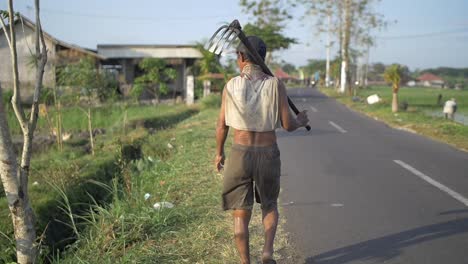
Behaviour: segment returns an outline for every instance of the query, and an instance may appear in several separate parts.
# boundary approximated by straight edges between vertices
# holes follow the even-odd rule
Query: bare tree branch
[[[36,61],[38,62],[36,70],[36,81],[34,93],[33,102],[30,119],[30,129],[34,130],[37,122],[38,108],[39,101],[39,97],[42,87],[43,77],[46,64],[47,60],[47,49],[44,38],[42,30],[42,26],[40,20],[39,0],[35,0],[36,10]]]
[[[15,24],[14,17],[13,4],[13,0],[9,0],[9,8],[8,8],[10,24],[9,23],[10,30],[11,52],[11,56],[13,72],[13,92],[12,103],[15,114],[20,124],[23,133],[28,133],[28,126],[24,112],[21,103],[21,99],[19,87],[19,79],[18,64],[16,44]]]
[[[7,41],[10,48],[11,49],[12,47],[9,35],[8,34],[6,25],[3,19],[3,17],[0,17],[0,22],[5,35]]]

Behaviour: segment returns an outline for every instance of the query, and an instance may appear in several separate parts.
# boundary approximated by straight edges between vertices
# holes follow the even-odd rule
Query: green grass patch
[[[74,228],[80,231],[85,230],[87,221],[82,215],[87,214],[91,206],[100,206],[112,201],[111,191],[104,188],[95,182],[109,185],[116,180],[120,184],[125,181],[122,175],[122,164],[128,160],[122,150],[127,146],[133,146],[137,149],[141,149],[145,139],[152,133],[158,133],[163,128],[173,126],[177,123],[197,113],[197,109],[180,105],[171,107],[166,106],[141,107],[141,109],[132,108],[128,113],[129,123],[142,121],[143,125],[137,125],[130,131],[116,130],[112,133],[101,135],[96,138],[97,146],[95,156],[91,156],[86,148],[87,140],[76,140],[66,144],[62,152],[52,148],[33,156],[31,166],[30,185],[29,189],[32,206],[35,211],[37,220],[37,233],[42,236],[42,255],[44,261],[56,249],[64,250],[67,245],[79,238]],[[6,200],[2,191],[0,202],[0,262],[8,263],[14,260],[14,244],[11,239],[14,236]],[[167,147],[154,150],[155,157],[163,159],[167,156]],[[102,123],[103,125],[123,127],[122,125],[112,122]],[[72,225],[71,217],[67,212],[72,213],[76,226]],[[103,128],[111,130],[108,126]]]
[[[42,262],[63,263],[239,263],[233,239],[231,214],[221,211],[221,196],[222,176],[214,171],[213,161],[215,150],[215,126],[218,113],[219,99],[213,96],[198,114],[193,110],[185,108],[175,114],[167,113],[160,115],[178,121],[165,123],[135,115],[130,123],[124,137],[108,134],[102,136],[96,140],[101,142],[97,156],[103,155],[113,157],[112,165],[117,167],[116,177],[102,179],[94,176],[84,179],[86,172],[97,175],[106,174],[102,164],[85,153],[63,154],[53,151],[37,156],[34,161],[31,183],[38,180],[40,186],[31,186],[31,192],[38,198],[33,205],[38,214],[46,214],[46,210],[59,210],[38,205],[53,199],[55,207],[61,206],[64,210],[53,216],[62,219],[74,219],[76,228],[69,228],[67,235],[74,243],[51,255],[44,247]],[[251,224],[251,244],[252,260],[259,260],[263,243],[263,232],[260,209],[256,206]],[[280,226],[276,242],[277,257],[281,261],[290,260],[292,250],[286,234]],[[88,196],[77,199],[72,198],[89,193],[80,184],[91,188],[104,197],[101,201],[95,201]],[[41,183],[49,179],[59,183],[64,179],[72,179],[62,186],[63,196],[58,190]],[[155,210],[152,204],[163,201],[170,202],[175,205],[172,209]],[[167,128],[151,132],[144,122]],[[139,159],[132,161],[118,154],[122,153]],[[152,196],[147,200],[143,199],[147,192]],[[14,254],[12,245],[7,245],[8,249]],[[2,249],[10,241],[3,241]],[[134,150],[139,148],[141,153],[135,154]],[[0,214],[9,214],[4,209]],[[228,139],[227,150],[231,146]],[[73,190],[79,189],[77,196]],[[101,184],[91,180],[98,179]],[[76,146],[67,145],[68,149]]]
[[[468,150],[468,126],[439,117],[430,115],[429,112],[434,111],[438,111],[442,112],[442,106],[437,105],[437,98],[440,93],[443,97],[442,103],[453,97],[457,99],[458,111],[462,114],[468,115],[468,91],[463,91],[421,88],[401,88],[398,94],[399,102],[407,102],[409,106],[407,110],[396,113],[391,112],[392,91],[390,87],[372,87],[367,89],[360,89],[357,94],[362,100],[354,103],[350,96],[339,94],[335,91],[331,89],[321,88],[321,91],[353,109],[385,122],[393,127],[400,128],[416,132],[442,142],[450,144],[461,149]],[[384,100],[382,102],[372,105],[368,105],[365,100],[368,95],[377,94]]]
[[[178,113],[187,106],[181,104],[173,105],[131,105],[130,104],[109,104],[92,108],[92,124],[93,128],[107,128],[113,130],[117,130],[121,129],[123,125],[123,121],[130,122],[133,120],[139,120],[155,118],[159,116]],[[88,127],[88,120],[84,111],[88,109],[75,106],[63,108],[61,112],[64,132],[74,132],[87,131]],[[57,115],[57,110],[53,107],[49,107],[47,111],[47,116],[43,110],[38,120],[37,132],[42,133],[51,133],[51,126],[55,126]],[[11,133],[14,135],[21,135],[21,131],[13,111],[11,109],[7,111],[7,117]]]
[[[417,110],[433,110],[442,112],[442,106],[437,104],[439,94],[442,95],[442,104],[451,98],[457,99],[458,109],[460,113],[468,114],[468,90],[439,89],[419,87],[402,87],[399,92],[398,95],[400,103],[406,101],[410,107],[417,108]],[[381,86],[377,86],[373,87],[370,87],[366,89],[359,89],[357,95],[363,98],[373,94],[378,94],[387,102],[391,102],[392,95],[392,91],[391,87]]]
[[[143,158],[128,165],[125,178],[129,179],[127,186],[118,186],[113,189],[113,199],[110,205],[94,207],[88,217],[90,224],[74,246],[54,261],[57,263],[139,263],[238,263],[238,257],[233,241],[231,214],[221,211],[221,188],[222,176],[214,171],[213,159],[215,151],[215,126],[218,109],[208,109],[170,129],[164,130],[145,139],[142,145]],[[253,260],[260,257],[263,240],[263,232],[261,224],[260,213],[257,207],[251,226],[251,237]],[[279,259],[286,259],[289,254],[287,235],[280,228],[276,245]],[[171,202],[176,206],[170,209],[155,210],[152,204],[162,201]],[[143,200],[146,193],[152,196],[147,200]],[[160,159],[161,151],[164,151],[164,159]]]

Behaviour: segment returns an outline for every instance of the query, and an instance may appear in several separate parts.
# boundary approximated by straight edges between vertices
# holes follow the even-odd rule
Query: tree
[[[98,69],[95,59],[89,56],[80,59],[77,63],[69,64],[59,70],[57,74],[58,76],[58,84],[65,86],[73,86],[82,89],[80,93],[85,96],[90,104],[95,96],[100,102],[104,102],[109,99],[115,96],[118,83],[108,74]]]
[[[91,107],[93,103],[93,97],[95,96],[102,102],[114,96],[117,88],[117,83],[105,73],[102,72],[97,69],[96,62],[93,58],[89,57],[81,58],[78,63],[67,65],[58,72],[58,81],[59,85],[69,85],[77,87],[81,89],[80,95],[84,95],[87,107],[86,110],[80,107],[80,110],[86,115],[88,122],[88,129],[90,140],[91,154],[95,155],[94,138],[92,124],[92,118]],[[62,129],[61,125],[57,125],[58,137],[61,142],[61,133]],[[60,114],[57,120],[61,119]],[[60,111],[60,104],[58,104],[59,108]]]
[[[375,45],[371,30],[384,28],[387,24],[382,15],[375,12],[372,8],[374,3],[380,2],[380,0],[341,0],[337,1],[323,0],[296,0],[301,4],[305,6],[305,13],[304,17],[306,20],[310,16],[315,17],[316,25],[316,34],[320,35],[325,32],[329,32],[339,44],[341,63],[341,73],[340,92],[344,93],[347,87],[350,90],[349,80],[350,58],[352,54],[353,46],[355,51],[359,51],[358,47],[363,47],[367,50],[370,46]],[[329,21],[325,26],[323,21]]]
[[[297,71],[296,66],[290,63],[286,62],[282,62],[281,64],[281,68],[287,73],[291,75],[296,73]]]
[[[304,66],[302,68],[306,76],[309,77],[313,75],[317,72],[321,71],[322,72],[326,65],[326,61],[324,60],[309,59],[307,64]]]
[[[145,58],[139,63],[139,67],[145,72],[142,76],[140,76],[135,79],[136,89],[135,91],[137,94],[142,92],[144,88],[148,88],[153,94],[158,102],[160,101],[160,96],[168,93],[168,82],[169,82],[177,78],[177,73],[175,69],[167,67],[166,63],[163,59],[151,58]]]
[[[19,164],[14,149],[4,111],[2,100],[0,100],[0,161],[0,176],[6,194],[13,225],[16,243],[17,263],[23,264],[35,262],[37,255],[37,247],[35,243],[36,238],[34,213],[30,203],[28,189],[28,182],[30,170],[30,163],[32,152],[32,143],[37,122],[39,109],[39,99],[41,91],[44,71],[47,60],[47,51],[39,15],[39,0],[35,0],[35,14],[36,18],[35,39],[36,46],[35,53],[37,66],[33,100],[29,116],[26,115],[21,102],[15,27],[15,15],[13,7],[13,0],[8,0],[8,11],[1,11],[0,21],[10,50],[12,66],[13,86],[13,92],[12,103],[15,114],[22,130],[23,138],[23,146]],[[8,30],[3,19],[7,19],[9,23]]]
[[[285,7],[283,1],[279,0],[240,0],[240,5],[243,9],[243,12],[248,13],[252,16],[253,22],[244,25],[243,29],[246,35],[255,35],[261,38],[266,43],[268,50],[265,60],[266,64],[270,64],[272,59],[272,52],[278,50],[287,48],[292,44],[297,43],[297,40],[293,38],[284,36],[283,31],[285,27],[286,21],[292,18]]]
[[[206,75],[210,73],[218,73],[223,72],[222,66],[219,60],[219,56],[205,49],[203,44],[201,43],[197,43],[196,46],[197,50],[202,54],[202,58],[198,60],[197,61],[195,65],[194,69],[193,69],[196,75]]]
[[[394,64],[390,66],[385,70],[384,77],[385,81],[392,84],[392,112],[398,112],[398,93],[400,86],[402,75],[402,67],[398,64]]]

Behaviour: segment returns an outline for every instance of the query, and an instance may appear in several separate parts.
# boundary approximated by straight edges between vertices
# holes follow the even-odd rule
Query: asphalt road
[[[278,139],[282,160],[282,192],[280,197],[286,222],[285,229],[290,233],[292,242],[304,260],[299,263],[339,264],[350,263],[421,263],[453,264],[468,263],[468,154],[441,143],[404,131],[391,128],[382,123],[350,110],[313,89],[299,89],[288,92],[299,109],[307,109],[312,129],[309,133],[304,129],[291,133],[278,131]]]

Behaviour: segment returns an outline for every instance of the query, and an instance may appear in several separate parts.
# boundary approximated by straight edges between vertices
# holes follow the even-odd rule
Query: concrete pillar
[[[203,83],[203,97],[204,97],[208,96],[211,92],[211,81],[207,80],[204,80]]]
[[[187,77],[189,74],[187,70],[186,63],[186,62],[187,61],[183,60],[182,67],[182,90],[183,98],[187,98]]]
[[[194,102],[194,87],[195,89],[194,76],[192,75],[187,75],[186,82],[186,104],[188,105],[192,105]]]

